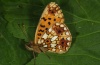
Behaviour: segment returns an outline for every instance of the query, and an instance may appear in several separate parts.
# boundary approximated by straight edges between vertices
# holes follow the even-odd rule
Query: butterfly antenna
[[[35,52],[33,50],[34,61],[34,65],[36,65],[36,59]]]

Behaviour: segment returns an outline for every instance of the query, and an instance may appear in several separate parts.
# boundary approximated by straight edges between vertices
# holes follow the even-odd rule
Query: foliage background
[[[48,53],[48,54],[50,57],[50,59],[43,53],[38,54],[37,58],[36,59],[36,65],[95,65],[93,64],[98,65],[100,64],[100,0],[0,0],[0,65],[33,65],[34,63],[33,57],[32,53],[26,50],[24,46],[26,42],[27,42],[34,39],[35,30],[42,12],[47,4],[52,1],[53,1],[59,4],[59,5],[63,11],[66,25],[68,26],[72,34],[73,38],[72,46],[71,47],[67,53],[59,55],[59,54]],[[24,24],[25,26],[22,25]]]

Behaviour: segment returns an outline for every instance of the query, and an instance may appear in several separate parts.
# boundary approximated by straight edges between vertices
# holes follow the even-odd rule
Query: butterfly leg
[[[47,49],[43,47],[40,47],[40,49],[50,60],[50,56],[46,54]]]
[[[25,44],[26,49],[30,51],[33,51],[33,42],[32,41],[27,44]]]
[[[36,59],[35,52],[33,50],[34,61],[34,65],[36,65]]]

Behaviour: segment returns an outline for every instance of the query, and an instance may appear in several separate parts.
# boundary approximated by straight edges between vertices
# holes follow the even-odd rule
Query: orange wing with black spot
[[[67,52],[70,47],[72,41],[72,37],[70,31],[66,25],[64,23],[64,17],[62,11],[58,5],[54,2],[52,2],[48,4],[45,9],[41,17],[38,25],[36,30],[35,37],[35,43],[33,47],[33,49],[35,49],[34,46],[36,46],[43,51],[45,50],[46,51],[57,53],[61,54]],[[35,50],[34,50],[34,51],[38,52]]]
[[[48,4],[45,9],[41,17],[40,18],[39,23],[36,30],[35,37],[35,44],[39,43],[38,42],[38,38],[39,40],[43,34],[54,24],[57,22],[62,23],[64,22],[64,17],[62,11],[58,5],[59,4],[54,3],[56,2],[52,2]]]

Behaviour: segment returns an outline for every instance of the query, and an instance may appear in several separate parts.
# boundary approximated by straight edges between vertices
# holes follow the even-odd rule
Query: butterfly
[[[70,31],[66,25],[65,23],[64,25],[64,16],[61,9],[60,8],[55,2],[50,2],[46,7],[43,12],[41,16],[38,24],[37,27],[35,34],[35,38],[33,42],[32,40],[27,46],[26,44],[26,48],[33,51],[38,53],[45,52],[51,52],[61,54],[67,52],[71,45],[72,40],[72,36],[70,32]]]

